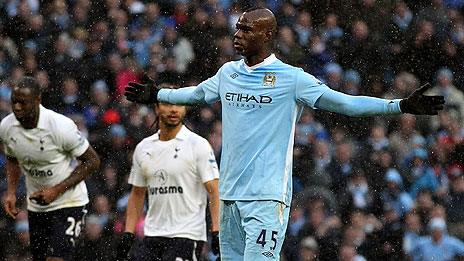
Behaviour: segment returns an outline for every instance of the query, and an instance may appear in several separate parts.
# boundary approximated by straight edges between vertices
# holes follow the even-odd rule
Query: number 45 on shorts
[[[275,250],[275,249],[277,245],[277,238],[278,232],[276,231],[268,231],[270,232],[270,241],[266,241],[269,240],[267,237],[267,231],[266,229],[262,229],[258,237],[257,238],[256,243],[261,245],[264,249],[265,246],[268,242],[272,244],[269,246],[269,250]]]

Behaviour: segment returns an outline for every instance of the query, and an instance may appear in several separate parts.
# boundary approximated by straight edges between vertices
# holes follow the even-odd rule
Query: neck
[[[167,141],[175,138],[178,133],[182,127],[184,125],[180,124],[176,126],[167,126],[164,124],[160,124],[159,139],[162,141]]]
[[[271,55],[271,51],[267,49],[259,53],[254,55],[252,55],[245,57],[245,63],[250,67],[260,63],[264,61],[264,59],[265,59]]]
[[[37,127],[39,118],[39,113],[36,113],[36,114],[31,122],[26,124],[21,124],[24,129],[33,129]]]

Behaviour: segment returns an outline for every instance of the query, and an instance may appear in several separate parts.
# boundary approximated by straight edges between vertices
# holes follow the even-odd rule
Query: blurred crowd
[[[138,81],[145,72],[159,83],[167,82],[187,86],[195,85],[213,75],[224,62],[242,58],[235,54],[232,41],[235,24],[243,10],[252,6],[266,6],[275,12],[278,23],[275,51],[280,60],[300,67],[322,80],[332,88],[353,95],[369,95],[388,98],[403,98],[427,81],[434,86],[430,93],[445,95],[447,103],[445,110],[435,117],[415,117],[407,114],[389,117],[353,118],[307,109],[297,125],[294,154],[294,194],[290,220],[282,254],[282,260],[421,260],[421,256],[436,257],[440,260],[464,255],[464,49],[464,0],[420,0],[416,1],[344,0],[311,1],[307,0],[101,0],[2,0],[0,4],[0,119],[11,113],[10,98],[12,84],[24,75],[34,76],[43,88],[42,105],[72,118],[100,155],[103,163],[101,170],[86,181],[91,201],[78,252],[78,260],[112,260],[117,239],[124,226],[124,216],[130,188],[127,183],[133,149],[140,140],[154,132],[153,123],[156,117],[151,107],[129,103],[121,93],[129,81]],[[15,221],[0,212],[0,260],[28,260],[28,225],[24,202],[25,190],[23,186],[18,190],[22,209]],[[219,161],[221,148],[221,104],[189,108],[186,125],[210,141]],[[0,152],[0,196],[6,189],[5,156]],[[143,220],[141,218],[137,235],[143,236]],[[211,255],[206,245],[203,254],[206,261]]]

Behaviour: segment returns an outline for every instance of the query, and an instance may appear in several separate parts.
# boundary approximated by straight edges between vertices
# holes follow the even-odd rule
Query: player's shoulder
[[[1,120],[0,125],[0,129],[6,129],[10,127],[15,123],[17,122],[17,121],[13,113],[11,113],[9,114]]]
[[[10,113],[10,114],[3,118],[0,123],[0,138],[1,140],[6,139],[8,135],[7,134],[13,125],[14,126],[15,124],[19,124],[16,119],[13,113]]]
[[[178,136],[179,137],[184,139],[189,143],[190,143],[193,148],[202,148],[205,146],[209,146],[209,144],[208,140],[196,133],[189,129],[188,127],[184,126],[183,126]]]
[[[225,63],[220,67],[219,71],[223,73],[228,73],[232,71],[235,72],[240,70],[241,66],[242,62],[243,64],[243,59],[239,60],[237,60],[229,61]]]
[[[47,108],[43,107],[41,109],[41,116],[39,117],[43,117],[44,123],[48,126],[45,126],[51,129],[51,130],[58,131],[62,130],[65,131],[69,130],[69,128],[73,128],[76,126],[73,120],[68,117],[64,115]]]
[[[146,137],[139,142],[136,146],[136,150],[138,150],[142,149],[146,147],[151,147],[154,142],[160,139],[159,138],[158,134],[156,133],[151,135],[147,137]]]

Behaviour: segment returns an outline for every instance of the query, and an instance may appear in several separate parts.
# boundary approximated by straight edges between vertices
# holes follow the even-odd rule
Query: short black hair
[[[27,88],[31,90],[31,93],[35,95],[36,96],[41,96],[41,93],[42,91],[39,84],[35,78],[27,76],[26,76],[22,78],[16,83],[15,87],[18,88],[22,89],[23,88]]]

